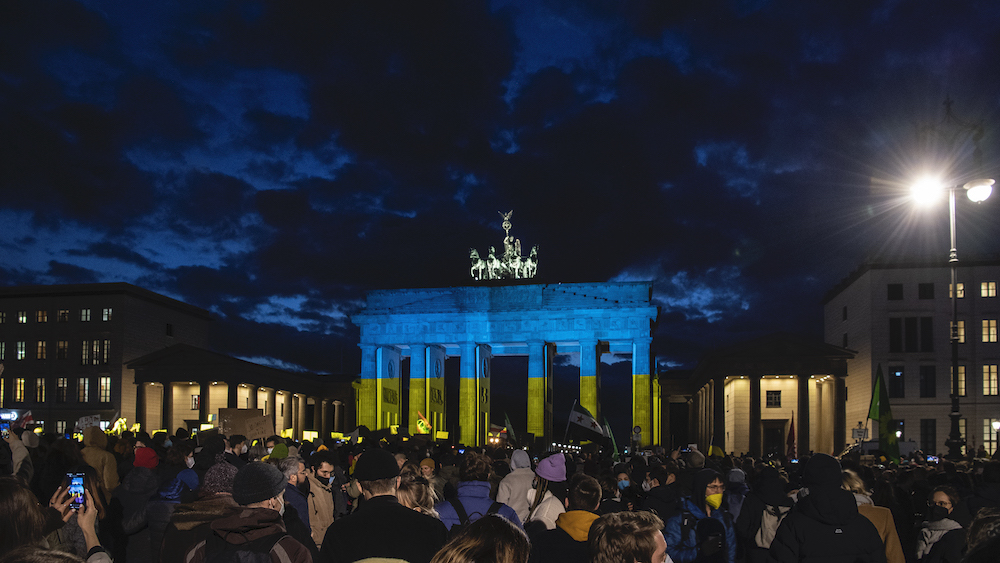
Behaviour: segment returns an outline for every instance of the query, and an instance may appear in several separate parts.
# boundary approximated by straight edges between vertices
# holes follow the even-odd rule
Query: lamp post
[[[966,443],[960,432],[959,421],[961,417],[958,390],[959,373],[958,346],[959,342],[958,321],[958,292],[957,269],[958,262],[956,236],[956,195],[960,190],[965,192],[972,202],[980,203],[991,195],[994,179],[980,179],[963,184],[949,187],[950,237],[950,248],[949,259],[951,279],[951,292],[952,316],[950,336],[951,344],[951,411],[949,415],[951,424],[949,436],[945,443],[948,449],[948,458],[954,460],[962,459],[961,449]],[[935,187],[933,182],[926,181],[914,186],[914,192],[917,197],[931,195]]]

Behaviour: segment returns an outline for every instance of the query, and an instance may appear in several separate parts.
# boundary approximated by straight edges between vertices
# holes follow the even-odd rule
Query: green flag
[[[877,420],[879,424],[879,447],[888,459],[898,463],[900,459],[898,440],[892,422],[892,417],[887,390],[883,377],[880,363],[877,367],[876,378],[872,395],[868,418]]]
[[[618,462],[620,457],[620,456],[616,441],[612,432],[610,425],[605,416],[604,421],[604,428],[608,437],[610,438],[613,449],[613,453],[612,457],[613,461]]]
[[[516,435],[513,428],[508,415],[505,410],[504,414],[505,416],[505,421],[506,429],[508,437],[508,443],[515,447],[519,447]]]

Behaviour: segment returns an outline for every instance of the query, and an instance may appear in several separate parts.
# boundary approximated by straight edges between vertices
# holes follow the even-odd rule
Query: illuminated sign
[[[6,412],[0,412],[0,420],[14,421],[18,419],[16,412],[12,411],[8,411]]]

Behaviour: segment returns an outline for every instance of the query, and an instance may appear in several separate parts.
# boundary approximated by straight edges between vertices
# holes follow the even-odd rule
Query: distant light
[[[939,179],[931,177],[923,177],[911,186],[911,196],[915,202],[921,205],[929,205],[936,201],[944,191],[944,187],[942,183]]]
[[[1000,420],[994,420],[990,423],[995,432],[996,431],[1000,431]]]
[[[964,185],[964,189],[967,191],[967,195],[971,201],[979,203],[987,199],[992,194],[992,187],[994,183],[994,179],[979,179],[970,182]]]
[[[902,432],[898,430],[897,430],[895,434],[896,434],[897,439],[900,438],[901,438]]]

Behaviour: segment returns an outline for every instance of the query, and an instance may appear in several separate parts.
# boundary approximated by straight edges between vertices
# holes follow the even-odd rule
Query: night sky
[[[781,330],[822,338],[822,296],[864,260],[947,259],[947,205],[919,210],[904,198],[904,185],[931,170],[953,185],[979,177],[998,177],[1000,102],[1000,5],[991,0],[854,2],[738,1],[605,2],[560,0],[419,2],[145,2],[8,0],[0,8],[0,285],[126,281],[208,309],[217,317],[217,350],[261,363],[318,373],[358,373],[358,330],[349,321],[369,289],[469,285],[469,249],[502,245],[499,211],[514,210],[512,235],[539,249],[539,283],[652,280],[661,313],[654,346],[660,368],[691,368],[705,350]],[[977,207],[963,200],[959,208],[959,256],[966,259],[997,254],[999,196]],[[976,164],[970,134],[943,123],[947,96],[957,117],[985,127]]]

